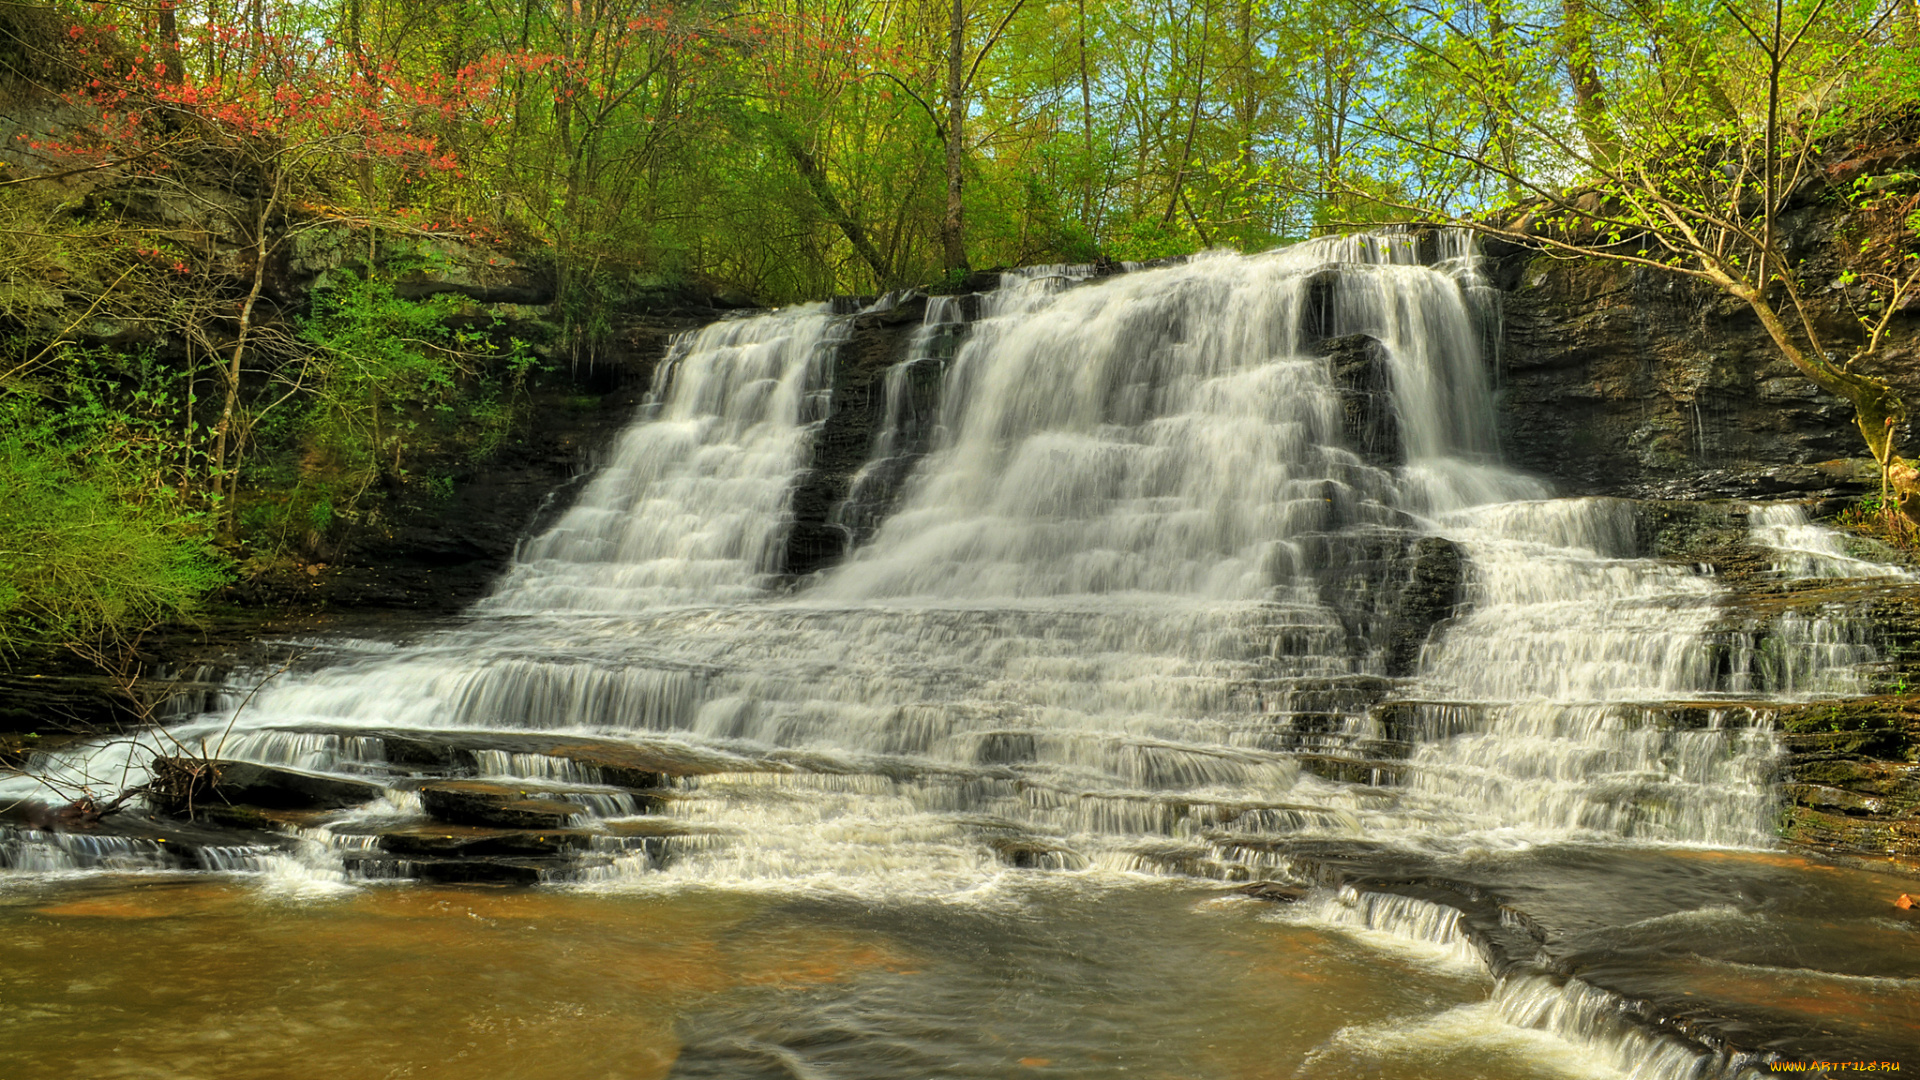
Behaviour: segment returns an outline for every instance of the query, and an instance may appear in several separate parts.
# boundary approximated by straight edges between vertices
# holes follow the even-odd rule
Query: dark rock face
[[[1365,334],[1329,339],[1324,344],[1340,399],[1342,431],[1349,443],[1367,464],[1387,469],[1405,462],[1391,394],[1391,378],[1384,346],[1377,340]]]
[[[1440,623],[1457,615],[1464,599],[1465,557],[1458,545],[1441,537],[1420,537],[1394,530],[1380,530],[1370,534],[1329,536],[1319,574],[1321,599],[1342,618],[1349,637],[1349,649],[1360,654],[1378,651],[1384,655],[1387,674],[1396,678],[1412,674],[1424,645]]]
[[[235,588],[232,599],[251,607],[400,609],[451,614],[482,595],[509,561],[518,541],[564,507],[595,466],[599,455],[632,419],[648,392],[655,368],[674,334],[699,327],[704,319],[661,316],[632,320],[623,332],[620,350],[592,361],[556,365],[530,380],[515,428],[490,456],[476,460],[448,454],[423,455],[408,466],[417,475],[445,477],[447,484],[438,491],[408,488],[388,493],[388,504],[376,520],[351,529],[333,549],[312,552],[309,573],[259,578]]]
[[[1493,277],[1503,288],[1504,320],[1497,383],[1502,452],[1513,465],[1552,478],[1564,493],[1660,497],[1778,498],[1857,494],[1865,490],[1859,468],[1842,460],[1867,457],[1848,403],[1821,391],[1790,366],[1747,306],[1702,282],[1618,264],[1563,261],[1495,246]],[[1836,348],[1851,348],[1859,337],[1841,291],[1827,283],[1838,279],[1837,247],[1850,233],[1845,209],[1809,206],[1796,211],[1794,234],[1813,301],[1813,318]],[[1888,378],[1912,400],[1920,400],[1920,351],[1912,331],[1920,316],[1909,304],[1873,373]]]
[[[794,518],[785,549],[785,571],[796,578],[836,563],[858,538],[850,528],[832,518],[835,509],[847,499],[856,473],[867,460],[886,410],[884,383],[887,369],[904,357],[905,346],[925,316],[928,300],[920,295],[885,311],[855,318],[851,337],[835,358],[830,413],[815,436],[811,466],[794,491],[791,505]]]
[[[1456,615],[1464,599],[1466,560],[1458,545],[1441,537],[1423,537],[1414,543],[1409,553],[1411,565],[1407,581],[1398,598],[1397,608],[1388,638],[1388,674],[1398,676],[1411,674],[1416,666],[1422,649],[1436,627],[1443,621]]]
[[[214,803],[243,804],[264,809],[289,810],[333,810],[361,804],[380,798],[383,789],[377,784],[247,762],[222,761],[192,762],[180,758],[162,759],[155,760],[155,775],[163,777],[197,765],[206,778],[204,790],[193,790],[201,785],[173,785],[150,797],[158,809],[170,814],[191,815],[194,801],[205,807]]]

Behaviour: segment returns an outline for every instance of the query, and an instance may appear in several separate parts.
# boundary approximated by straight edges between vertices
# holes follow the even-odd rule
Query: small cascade
[[[1634,1024],[1626,1001],[1577,979],[1557,981],[1543,975],[1524,975],[1499,979],[1491,1001],[1497,1015],[1517,1028],[1546,1031],[1585,1050],[1587,1054],[1630,1078],[1650,1080],[1757,1080],[1771,1073],[1758,1061],[1730,1060],[1656,1033],[1651,1024]]]
[[[846,322],[831,317],[827,305],[812,305],[756,318],[723,321],[678,339],[657,372],[642,421],[624,432],[606,466],[550,531],[525,542],[500,586],[476,610],[494,614],[564,611],[623,612],[658,604],[744,600],[760,596],[776,562],[794,476],[805,467],[811,425],[823,418],[833,348],[845,335]]]
[[[906,481],[935,438],[940,384],[966,326],[961,297],[930,297],[923,320],[909,340],[905,358],[890,366],[883,377],[884,412],[865,462],[851,479],[846,497],[830,511],[829,523],[847,531],[854,545],[865,543],[892,511]]]
[[[1756,622],[1730,640],[1731,691],[1756,692],[1792,699],[1851,696],[1870,692],[1872,674],[1880,657],[1866,613],[1843,601],[1789,610]],[[1912,570],[1859,557],[1847,551],[1846,538],[1837,531],[1811,522],[1803,505],[1788,503],[1751,505],[1748,515],[1749,538],[1753,545],[1771,554],[1770,573],[1789,585],[1839,580],[1899,583],[1917,580]]]
[[[1486,1001],[1457,1007],[1410,1025],[1340,1031],[1308,1058],[1309,1063],[1354,1056],[1356,1050],[1401,1050],[1420,1045],[1522,1044],[1529,1058],[1545,1058],[1643,1080],[1758,1080],[1769,1073],[1759,1055],[1718,1053],[1666,1029],[1645,1012],[1645,1006],[1576,978],[1546,974],[1527,958],[1486,956],[1486,933],[1471,931],[1460,908],[1410,896],[1340,886],[1337,890],[1315,890],[1306,898],[1268,917],[1278,921],[1332,929],[1379,949],[1431,967],[1473,973],[1493,982]],[[1500,917],[1504,927],[1524,918],[1503,907]]]
[[[1802,580],[1822,578],[1888,578],[1913,581],[1915,575],[1906,569],[1858,557],[1847,550],[1842,533],[1811,522],[1803,506],[1793,503],[1755,504],[1749,511],[1750,538],[1755,545],[1773,554],[1772,571],[1787,580]]]
[[[0,828],[0,869],[39,874],[81,870],[109,870],[120,871],[168,869],[174,864],[164,845],[153,840],[115,836],[27,828],[13,829]]]
[[[1309,920],[1410,952],[1422,960],[1475,971],[1484,970],[1485,963],[1461,925],[1461,912],[1454,908],[1411,897],[1385,893],[1359,891],[1351,887],[1342,887],[1336,892],[1321,894],[1300,914]]]

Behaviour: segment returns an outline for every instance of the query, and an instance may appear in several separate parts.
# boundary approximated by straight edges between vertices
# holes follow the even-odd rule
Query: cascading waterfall
[[[1320,241],[1257,257],[1211,257],[1077,287],[1085,268],[1053,267],[1006,277],[949,363],[930,446],[872,540],[797,598],[769,600],[789,495],[827,401],[833,348],[846,329],[823,305],[716,324],[675,344],[645,411],[573,508],[524,548],[479,615],[546,615],[472,625],[404,650],[281,677],[257,694],[221,753],[354,772],[367,750],[331,752],[298,729],[564,729],[732,756],[743,768],[707,776],[670,812],[717,828],[750,827],[762,860],[861,881],[874,862],[820,841],[827,822],[851,822],[893,838],[891,884],[911,881],[916,863],[944,882],[995,865],[980,816],[1104,866],[1203,865],[1219,853],[1210,837],[1285,817],[1294,836],[1343,835],[1421,845],[1496,834],[1529,840],[1585,835],[1712,843],[1764,842],[1770,742],[1749,726],[1679,731],[1624,720],[1607,703],[1693,698],[1723,689],[1705,639],[1718,587],[1690,570],[1633,557],[1630,507],[1610,500],[1550,500],[1543,485],[1497,464],[1475,266],[1457,240],[1429,267],[1411,233]],[[1387,684],[1382,630],[1328,581],[1343,572],[1370,592],[1393,587],[1406,545],[1422,534],[1452,543],[1466,568],[1459,615],[1443,621],[1392,702],[1401,716],[1467,716],[1443,732],[1424,720],[1398,759],[1402,784],[1366,793],[1303,769],[1293,753],[1314,738],[1325,755],[1372,759],[1368,739],[1409,742],[1372,719]],[[1367,336],[1388,372],[1401,464],[1368,463],[1350,449],[1323,341]],[[924,362],[955,313],[936,308],[903,363]],[[843,776],[886,775],[884,796],[844,787]],[[876,460],[896,458],[897,414],[876,442]],[[701,878],[707,850],[670,871]],[[810,798],[761,796],[771,780]]]
[[[814,305],[763,318],[722,321],[681,339],[661,365],[642,421],[624,432],[608,463],[555,526],[526,544],[494,595],[479,605],[480,612],[598,611],[625,612],[661,604],[740,600],[760,595],[771,572],[794,473],[805,464],[810,424],[820,419],[827,403],[822,376],[846,324],[831,318],[826,305]]]
[[[1611,499],[1553,500],[1544,484],[1500,466],[1487,368],[1489,290],[1463,237],[1442,233],[1431,261],[1414,233],[1317,241],[1251,258],[1218,255],[1089,283],[1089,267],[1010,273],[960,334],[958,305],[935,304],[886,382],[886,418],[834,521],[858,541],[847,560],[789,596],[777,593],[790,498],[831,400],[833,354],[849,325],[823,305],[718,323],[675,343],[643,412],[569,511],[524,547],[475,620],[402,648],[358,644],[261,685],[237,720],[222,711],[174,726],[168,739],[235,758],[379,780],[410,733],[554,734],[696,764],[643,806],[595,766],[531,744],[491,743],[471,752],[469,773],[578,808],[566,825],[591,835],[574,882],[619,889],[709,885],[891,897],[960,896],[1017,867],[1227,877],[1288,866],[1287,844],[1337,840],[1445,855],[1571,840],[1765,846],[1770,836],[1772,736],[1732,707],[1703,726],[1665,723],[1663,705],[1794,689],[1871,659],[1870,651],[1799,649],[1792,677],[1712,644],[1723,587],[1695,570],[1638,556],[1631,505]],[[208,866],[265,866],[336,888],[383,827],[426,820],[420,797],[400,782],[391,798],[302,830],[295,854],[215,850]],[[1429,945],[1466,958],[1446,910],[1349,896],[1321,913],[1334,930],[1418,917]],[[56,784],[139,776],[154,747],[119,745],[45,757],[36,767]],[[1852,569],[1792,521],[1755,512],[1793,568]],[[1461,576],[1405,644],[1409,583],[1436,565]],[[1523,1027],[1544,1025],[1539,987],[1503,982],[1498,1008]],[[0,860],[30,870],[59,861],[46,835],[19,833]],[[1390,410],[1335,372],[1334,349],[1364,359]],[[1355,449],[1358,421],[1393,434],[1385,453]],[[666,823],[643,834],[620,825],[639,816]]]
[[[1774,553],[1773,571],[1791,579],[1832,578],[1891,578],[1911,580],[1914,574],[1901,568],[1862,558],[1848,551],[1839,533],[1811,522],[1804,508],[1795,504],[1754,505],[1750,511],[1750,531],[1755,544]]]

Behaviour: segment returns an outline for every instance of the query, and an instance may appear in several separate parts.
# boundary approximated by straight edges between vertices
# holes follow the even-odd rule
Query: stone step
[[[556,771],[572,773],[569,779],[635,789],[654,789],[668,786],[672,780],[726,772],[783,770],[785,766],[678,746],[642,745],[612,739],[533,732],[509,732],[466,730],[399,730],[305,727],[288,731],[374,738],[381,742],[388,768],[396,774],[427,775],[500,774],[497,766],[518,764],[553,769],[552,763],[536,761],[514,762],[517,756],[562,763]]]
[[[1627,729],[1693,730],[1747,728],[1771,723],[1784,706],[1776,701],[1728,699],[1660,702],[1555,702],[1548,707],[1568,711],[1598,709]],[[1494,723],[1500,711],[1523,706],[1461,701],[1403,699],[1375,704],[1368,715],[1382,727],[1390,743],[1417,744],[1485,730]]]
[[[385,790],[377,783],[250,762],[169,757],[155,758],[146,800],[156,809],[171,816],[193,817],[196,811],[219,804],[251,806],[269,810],[337,810],[381,799]]]
[[[590,845],[592,833],[578,829],[515,829],[435,822],[407,824],[374,831],[380,851],[405,858],[492,857],[522,857],[561,858],[584,850]]]
[[[436,780],[422,784],[418,789],[425,813],[437,821],[453,824],[525,830],[562,830],[589,816],[589,807],[581,803],[566,800],[563,791],[473,780]]]
[[[610,865],[612,860],[606,856],[582,856],[568,859],[474,856],[419,856],[399,857],[382,852],[350,853],[343,860],[349,873],[374,879],[409,879],[445,884],[509,885],[524,886],[569,876],[590,865]]]

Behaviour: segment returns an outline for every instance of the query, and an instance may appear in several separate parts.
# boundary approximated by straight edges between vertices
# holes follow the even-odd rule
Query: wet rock
[[[331,810],[268,809],[242,804],[230,804],[216,800],[209,804],[197,804],[194,809],[195,820],[232,829],[272,833],[289,831],[321,824],[335,812]]]
[[[1631,501],[1633,554],[1694,564],[1716,564],[1738,549],[1737,558],[1764,559],[1764,555],[1749,545],[1749,512],[1747,504],[1721,501],[1647,500]]]
[[[420,857],[398,858],[382,854],[354,853],[344,859],[348,872],[371,879],[408,879],[443,884],[511,886],[531,886],[548,880],[563,879],[581,868],[581,863],[544,859],[500,857]],[[610,860],[593,860],[602,865]]]
[[[1014,868],[1050,870],[1070,870],[1083,868],[1088,864],[1084,857],[1061,844],[1043,838],[1022,836],[1024,837],[996,837],[988,840],[989,847],[1001,861]]]
[[[1411,675],[1417,665],[1420,654],[1436,626],[1458,614],[1463,602],[1466,558],[1458,545],[1444,538],[1428,536],[1415,541],[1411,548],[1409,577],[1395,604],[1387,644],[1387,670],[1391,676]]]
[[[333,810],[363,804],[382,797],[383,789],[375,783],[247,762],[162,757],[155,761],[156,784],[150,789],[149,800],[157,809],[169,814],[187,814],[217,803],[239,804],[266,809],[291,810]],[[198,783],[160,784],[161,777],[171,774],[200,776]]]
[[[925,315],[928,300],[917,294],[889,310],[858,317],[835,357],[829,413],[814,436],[811,465],[795,488],[791,502],[793,521],[788,533],[783,568],[788,575],[800,578],[840,561],[852,544],[863,538],[858,531],[833,520],[833,512],[848,496],[854,477],[866,463],[886,411],[885,378],[887,369],[905,357],[906,347]],[[938,365],[926,365],[922,381],[939,379]],[[925,396],[937,393],[937,385],[917,388]]]
[[[1764,498],[1785,495],[1856,495],[1869,489],[1855,463],[1867,458],[1847,404],[1810,386],[1788,365],[1749,309],[1712,288],[1656,272],[1594,262],[1564,262],[1510,249],[1488,275],[1504,287],[1498,404],[1503,452],[1515,466],[1549,477],[1569,493],[1672,497]],[[1910,337],[1897,337],[1873,374],[1890,378],[1908,398],[1920,389],[1920,371]],[[1848,334],[1845,296],[1824,294],[1814,300],[1814,320]],[[1830,265],[1839,246],[1830,240],[1809,251],[1808,269]]]
[[[23,769],[34,754],[47,752],[82,741],[83,737],[72,733],[62,733],[16,732],[8,731],[0,734],[0,769]]]
[[[988,732],[980,735],[974,751],[973,760],[977,765],[1004,765],[1019,764],[1034,761],[1036,757],[1036,747],[1034,733],[1013,731],[1009,732]]]
[[[1401,784],[1404,780],[1409,765],[1404,761],[1378,758],[1370,759],[1331,754],[1294,754],[1293,758],[1306,771],[1330,780],[1372,786]]]
[[[545,792],[519,787],[475,781],[439,781],[422,785],[420,792],[424,808],[430,817],[445,823],[519,830],[563,830],[588,813],[585,806],[563,800]]]
[[[379,849],[394,855],[406,857],[442,857],[465,856],[557,858],[590,847],[592,833],[575,829],[527,830],[438,823],[429,825],[410,825],[377,832]]]
[[[1278,680],[1248,685],[1258,693],[1260,711],[1343,712],[1363,711],[1383,698],[1395,688],[1391,679],[1371,675],[1352,675]]]
[[[1411,673],[1427,640],[1441,623],[1462,613],[1464,597],[1465,556],[1459,546],[1447,539],[1392,529],[1371,529],[1305,537],[1299,545],[1318,581],[1319,598],[1338,616],[1347,635],[1346,650],[1354,654],[1382,653],[1389,676],[1401,677]],[[1299,652],[1317,648],[1324,654],[1337,648],[1318,648],[1328,643],[1302,642],[1283,652]]]
[[[723,772],[769,768],[765,764],[611,741],[556,735],[448,731],[360,732],[381,737],[388,765],[415,774],[479,772],[484,754],[531,755],[568,762],[578,771],[578,780],[641,790],[664,788],[674,779]]]
[[[1783,705],[1777,719],[1786,755],[1782,765],[1784,805],[1780,830],[1787,841],[1835,854],[1920,859],[1920,701],[1903,694]]]
[[[1388,469],[1405,462],[1392,395],[1392,380],[1384,344],[1364,333],[1326,340],[1321,347],[1329,362],[1340,402],[1342,431],[1349,444],[1366,463]]]
[[[1879,813],[1883,807],[1879,801],[1840,789],[1818,784],[1794,783],[1785,786],[1786,795],[1791,803],[1829,813],[1839,813],[1857,816],[1869,816]]]
[[[1285,903],[1293,903],[1303,899],[1312,891],[1309,886],[1284,884],[1279,882],[1263,881],[1245,886],[1235,891],[1256,899]]]

